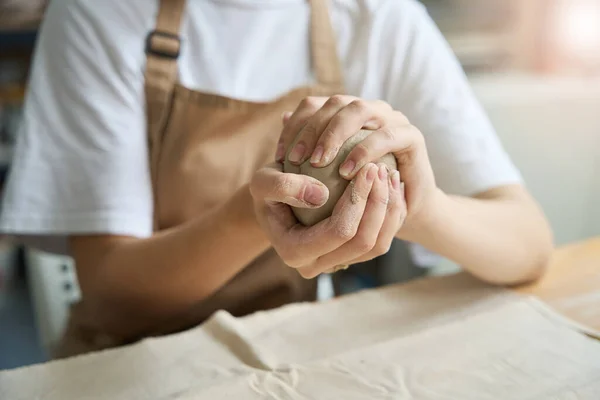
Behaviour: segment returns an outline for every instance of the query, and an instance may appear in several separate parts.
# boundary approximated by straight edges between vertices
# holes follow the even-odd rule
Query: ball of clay
[[[311,166],[310,159],[299,165],[295,165],[289,162],[287,155],[284,162],[284,172],[308,175],[322,182],[329,190],[329,197],[327,202],[322,207],[314,209],[300,208],[292,207],[295,217],[304,225],[311,226],[331,216],[336,204],[348,186],[349,181],[343,178],[339,173],[339,168],[354,147],[368,136],[372,132],[367,130],[362,130],[347,140],[341,147],[335,159],[326,167],[319,168]],[[377,161],[387,165],[390,170],[397,170],[397,163],[395,157],[391,154],[387,154]],[[289,147],[288,154],[295,144],[295,142]]]

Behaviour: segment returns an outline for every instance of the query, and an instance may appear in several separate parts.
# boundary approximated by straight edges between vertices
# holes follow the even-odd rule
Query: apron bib
[[[274,161],[276,146],[282,127],[281,116],[284,111],[293,111],[306,96],[328,96],[344,92],[340,65],[337,55],[336,42],[331,25],[325,0],[311,0],[311,59],[317,83],[296,89],[271,102],[260,103],[244,101],[187,89],[178,83],[177,62],[180,46],[179,31],[186,0],[161,0],[155,29],[147,36],[146,88],[149,152],[154,201],[154,229],[159,230],[173,227],[195,218],[200,218],[228,199],[241,187],[249,182],[255,171]],[[283,263],[274,250],[270,249],[255,260],[213,295],[170,322],[163,322],[143,336],[167,334],[190,328],[204,321],[217,310],[226,310],[236,317],[298,301],[313,301],[316,297],[316,280],[305,280],[294,270]],[[94,327],[82,301],[73,307],[66,333],[56,355],[62,357],[121,345],[137,341],[143,337],[118,338],[107,335],[98,327]]]

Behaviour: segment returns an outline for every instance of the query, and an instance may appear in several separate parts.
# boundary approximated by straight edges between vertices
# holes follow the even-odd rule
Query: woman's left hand
[[[330,97],[307,97],[294,112],[284,115],[284,127],[277,150],[277,161],[283,161],[286,149],[298,137],[298,141],[288,156],[291,163],[300,164],[309,159],[314,167],[323,167],[331,163],[346,140],[362,129],[373,130],[371,134],[354,148],[340,167],[340,174],[348,180],[353,179],[363,166],[376,161],[385,154],[391,153],[396,157],[401,178],[403,182],[407,209],[407,215],[402,229],[410,229],[411,225],[419,225],[429,213],[427,211],[432,205],[438,192],[427,152],[424,138],[420,131],[412,125],[404,115],[383,101],[369,101],[350,96],[337,95]]]

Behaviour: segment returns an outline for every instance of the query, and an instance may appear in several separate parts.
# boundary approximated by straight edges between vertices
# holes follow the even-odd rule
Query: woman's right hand
[[[259,223],[269,238],[273,247],[288,266],[296,269],[305,278],[312,278],[322,273],[334,271],[341,265],[348,265],[369,260],[386,253],[406,214],[403,192],[397,173],[388,177],[387,167],[368,164],[360,171],[338,202],[333,212],[332,216],[311,227],[304,226],[297,221],[290,207],[316,208],[322,206],[328,200],[328,189],[316,179],[303,175],[283,173],[281,163],[274,163],[257,171],[250,184],[250,189],[254,202],[255,212]]]

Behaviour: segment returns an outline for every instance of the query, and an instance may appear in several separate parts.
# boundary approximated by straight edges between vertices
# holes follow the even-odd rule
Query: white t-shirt
[[[154,26],[158,0],[51,0],[41,31],[30,80],[22,127],[3,203],[0,228],[4,233],[34,236],[46,250],[65,252],[66,235],[80,233],[99,233],[146,237],[152,234],[152,196],[148,165],[143,72],[145,67],[144,38]],[[520,175],[503,149],[489,121],[474,96],[459,64],[423,6],[414,0],[330,0],[330,12],[348,93],[368,99],[383,99],[405,114],[424,134],[438,186],[448,194],[470,195],[499,185],[521,182]],[[245,100],[267,101],[313,80],[309,56],[309,5],[307,0],[189,0],[182,28],[183,46],[179,62],[180,78],[185,87]]]

